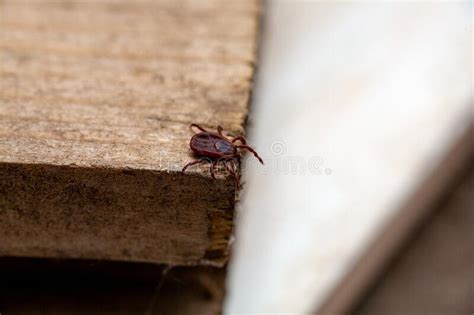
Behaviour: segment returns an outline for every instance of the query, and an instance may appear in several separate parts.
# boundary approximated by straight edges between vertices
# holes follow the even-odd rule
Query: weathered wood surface
[[[207,168],[193,168],[186,174],[179,173],[182,166],[191,159],[188,144],[191,133],[187,126],[194,121],[210,128],[220,124],[232,132],[242,132],[246,117],[255,59],[255,44],[258,9],[257,1],[125,1],[81,1],[56,2],[46,1],[0,1],[0,256],[67,257],[158,262],[171,264],[222,263],[226,258],[234,207],[234,189],[230,179],[210,180]]]

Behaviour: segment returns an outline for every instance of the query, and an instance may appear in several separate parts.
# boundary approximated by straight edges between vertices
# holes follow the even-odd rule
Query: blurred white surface
[[[381,233],[380,229],[393,217],[410,192],[431,172],[446,151],[450,141],[462,133],[472,118],[470,108],[472,98],[471,11],[469,2],[383,2],[269,1],[265,9],[265,25],[258,77],[250,124],[250,141],[265,158],[266,166],[262,168],[251,159],[247,159],[246,183],[240,206],[225,312],[229,314],[246,313],[307,313],[321,305],[329,293],[346,275],[369,243]]]

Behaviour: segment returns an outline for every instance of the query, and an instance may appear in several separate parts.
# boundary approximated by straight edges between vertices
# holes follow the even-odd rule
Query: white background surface
[[[263,43],[250,125],[250,141],[265,158],[266,164],[263,168],[250,158],[246,160],[246,183],[240,205],[225,309],[227,314],[246,313],[304,313],[313,310],[323,302],[327,294],[345,275],[370,241],[378,235],[408,195],[433,168],[446,150],[450,139],[461,133],[472,118],[470,114],[472,61],[471,9],[469,3],[427,2],[383,3],[379,2],[269,1],[265,9]],[[292,172],[286,165],[297,167]]]

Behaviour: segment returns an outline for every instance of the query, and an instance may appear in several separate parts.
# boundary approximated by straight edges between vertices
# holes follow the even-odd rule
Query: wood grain
[[[139,1],[135,2],[83,1],[54,2],[42,1],[0,1],[0,256],[70,257],[160,262],[173,264],[222,263],[226,258],[234,205],[234,189],[230,179],[222,176],[216,182],[210,179],[206,168],[192,168],[188,174],[179,173],[182,166],[191,159],[188,144],[191,133],[187,126],[194,121],[213,129],[218,123],[233,133],[243,132],[250,92],[255,60],[255,45],[258,11],[258,1]]]

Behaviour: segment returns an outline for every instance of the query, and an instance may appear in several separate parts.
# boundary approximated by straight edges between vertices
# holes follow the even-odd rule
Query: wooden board
[[[212,129],[220,124],[231,132],[243,132],[255,60],[255,47],[258,11],[257,1],[125,1],[73,1],[61,2],[45,1],[0,1],[0,255],[125,260],[180,264],[208,263],[221,265],[226,259],[234,208],[234,189],[231,178],[223,177],[216,181],[210,179],[207,168],[194,168],[184,175],[179,171],[191,158],[188,142],[192,134],[187,126],[195,122]]]

